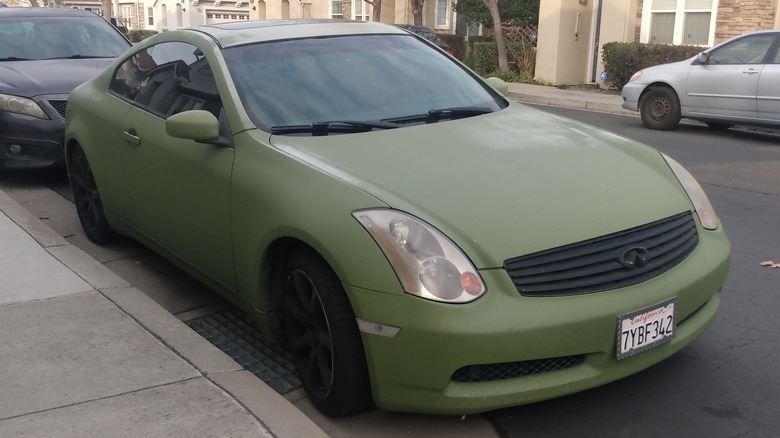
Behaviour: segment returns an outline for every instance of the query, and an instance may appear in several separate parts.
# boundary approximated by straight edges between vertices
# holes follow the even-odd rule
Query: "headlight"
[[[28,98],[21,97],[10,95],[0,94],[0,110],[15,113],[32,116],[41,119],[49,119],[49,118],[36,102]]]
[[[641,77],[642,73],[642,71],[641,70],[636,72],[631,76],[630,81],[634,81],[639,79]]]
[[[353,215],[365,228],[375,240],[389,261],[406,292],[428,299],[453,303],[463,303],[473,301],[484,293],[486,289],[476,269],[467,257],[450,239],[428,224],[414,217],[398,211],[385,209],[355,211]]]
[[[699,184],[689,172],[681,165],[673,159],[662,153],[661,154],[683,187],[695,208],[703,227],[706,229],[713,230],[718,228],[720,223],[715,211],[708,198]]]

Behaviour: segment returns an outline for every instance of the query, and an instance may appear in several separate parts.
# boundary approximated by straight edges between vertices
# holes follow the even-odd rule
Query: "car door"
[[[710,51],[707,62],[692,65],[686,84],[687,107],[691,116],[715,116],[736,119],[745,118],[754,119],[757,115],[757,105],[756,101],[758,81],[769,51],[775,40],[775,34],[759,34],[740,38]]]
[[[757,103],[758,119],[774,122],[780,122],[780,47],[776,47],[774,54],[770,60],[765,66],[760,75],[757,90]]]
[[[230,227],[230,181],[234,156],[233,148],[171,137],[166,133],[165,120],[170,116],[179,112],[194,109],[207,110],[220,117],[222,104],[208,61],[196,47],[190,44],[177,42],[165,42],[148,48],[137,56],[146,71],[133,96],[135,105],[126,115],[123,126],[125,171],[138,229],[147,237],[199,270],[223,287],[234,290],[235,284]]]

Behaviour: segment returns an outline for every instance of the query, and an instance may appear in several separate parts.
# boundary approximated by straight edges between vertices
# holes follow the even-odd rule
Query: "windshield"
[[[27,17],[0,19],[0,60],[33,60],[67,58],[115,58],[131,46],[108,22],[98,16],[86,17]]]
[[[360,35],[290,40],[241,46],[225,50],[225,57],[244,106],[254,123],[261,129],[335,121],[377,121],[424,114],[441,109],[470,108],[472,116],[501,109],[507,103],[449,58],[410,35]],[[474,112],[473,108],[481,108],[482,112]]]

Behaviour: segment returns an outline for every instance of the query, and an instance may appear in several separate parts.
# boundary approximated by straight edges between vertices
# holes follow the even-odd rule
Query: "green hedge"
[[[471,52],[473,63],[473,69],[482,74],[493,72],[498,70],[498,54],[496,44],[492,41],[488,42],[478,41],[471,44]],[[520,43],[512,42],[507,43],[508,61],[515,64],[516,60],[512,58],[511,54],[516,53],[520,54],[522,51],[522,47]]]
[[[607,76],[607,81],[621,89],[635,72],[647,67],[673,62],[681,61],[690,58],[704,50],[701,46],[696,46],[655,44],[633,43],[612,42],[604,44],[602,56]]]
[[[128,31],[128,38],[133,42],[139,42],[148,37],[158,33],[157,31],[151,30],[136,29]]]

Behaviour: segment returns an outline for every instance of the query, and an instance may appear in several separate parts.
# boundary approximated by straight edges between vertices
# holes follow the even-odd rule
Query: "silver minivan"
[[[750,33],[735,38],[703,52],[688,60],[651,67],[636,72],[622,90],[623,108],[640,112],[644,126],[650,129],[661,130],[675,129],[682,117],[701,120],[714,129],[727,129],[736,124],[776,127],[780,126],[780,29]]]

